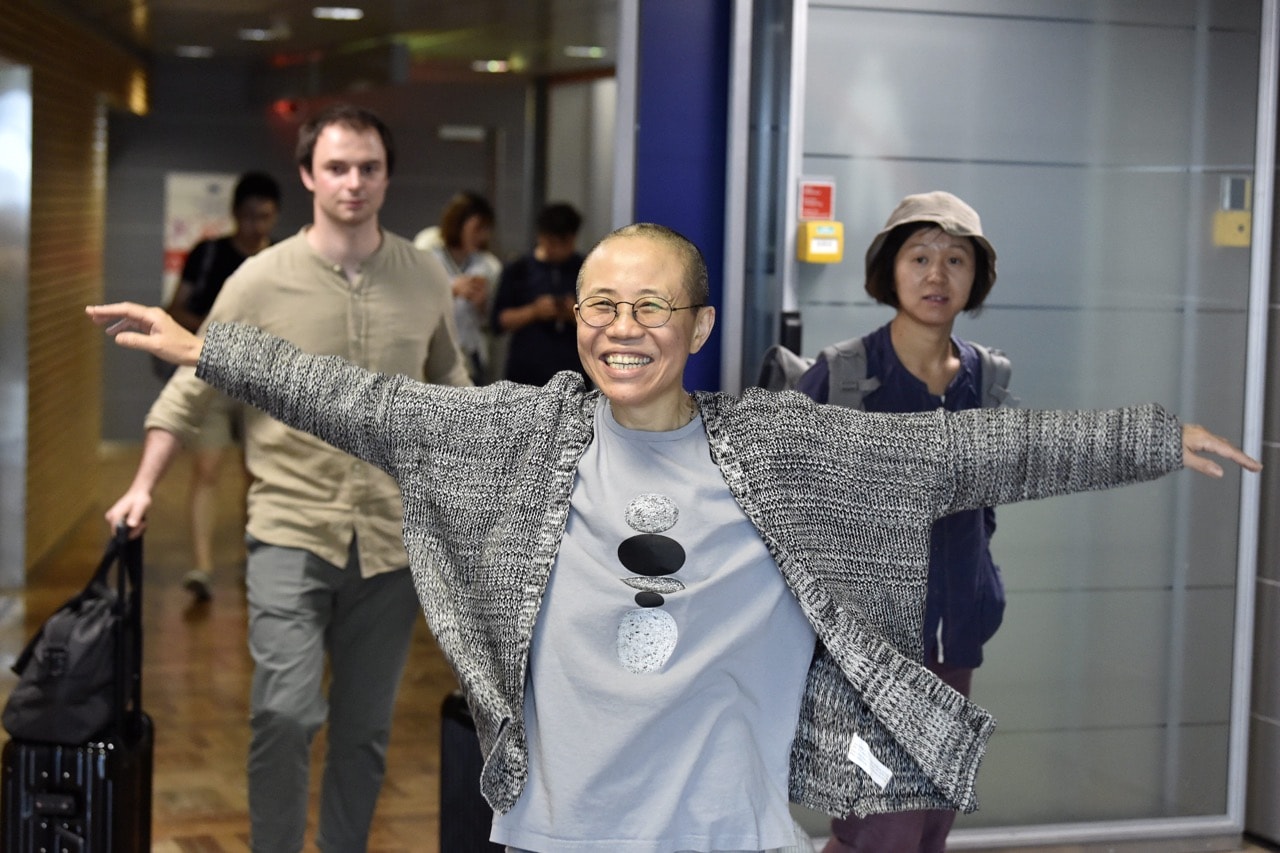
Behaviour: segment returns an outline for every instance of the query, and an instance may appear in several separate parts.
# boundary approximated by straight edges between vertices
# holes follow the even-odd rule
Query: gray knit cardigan
[[[696,395],[714,459],[730,491],[757,530],[818,636],[791,751],[790,796],[795,802],[835,815],[926,808],[975,809],[974,776],[995,723],[989,714],[946,686],[920,665],[930,526],[937,517],[959,510],[1126,484],[1156,477],[1181,467],[1181,430],[1178,421],[1155,404],[1102,412],[1047,412],[1010,408],[886,415],[815,404],[802,394],[748,390],[739,397],[715,392]],[[399,482],[404,505],[404,537],[426,620],[469,697],[485,757],[481,788],[499,812],[511,808],[528,778],[522,702],[534,626],[567,520],[570,494],[580,457],[592,439],[597,393],[585,391],[578,373],[561,373],[542,388],[505,383],[474,389],[428,385],[402,376],[375,375],[333,356],[311,356],[250,326],[213,324],[208,330],[197,374],[219,389],[388,472]],[[883,790],[847,758],[855,734],[894,775]]]

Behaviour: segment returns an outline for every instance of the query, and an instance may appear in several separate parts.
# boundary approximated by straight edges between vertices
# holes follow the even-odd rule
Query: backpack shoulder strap
[[[1001,350],[987,347],[972,341],[967,342],[976,349],[981,363],[982,407],[1016,406],[1021,401],[1009,391],[1012,368],[1010,360]]]
[[[826,347],[821,352],[821,357],[827,361],[829,372],[828,403],[862,409],[864,396],[881,386],[878,378],[868,376],[866,350],[861,338],[852,338]]]
[[[796,380],[812,365],[813,360],[797,354],[782,344],[776,344],[769,347],[764,354],[756,385],[771,391],[791,390]]]

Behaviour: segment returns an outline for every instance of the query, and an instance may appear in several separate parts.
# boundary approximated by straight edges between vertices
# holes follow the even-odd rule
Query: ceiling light
[[[364,17],[363,9],[352,7],[325,6],[312,8],[313,17],[318,19],[344,21],[358,21]]]
[[[563,51],[565,56],[573,58],[598,59],[604,58],[606,52],[604,48],[599,46],[572,45],[565,47]]]
[[[440,125],[437,130],[438,138],[444,141],[449,141],[481,143],[487,139],[487,132],[485,127],[477,125]]]
[[[176,55],[183,58],[204,59],[212,58],[215,52],[213,48],[209,46],[199,45],[181,45],[175,48]]]
[[[238,36],[241,40],[259,42],[278,41],[290,38],[291,30],[287,21],[282,17],[276,17],[269,28],[243,28],[238,31]]]
[[[503,73],[509,71],[509,63],[505,60],[478,60],[471,63],[472,70],[483,73]]]

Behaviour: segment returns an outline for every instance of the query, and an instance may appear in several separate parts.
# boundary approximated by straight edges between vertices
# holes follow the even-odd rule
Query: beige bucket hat
[[[884,282],[885,287],[875,289],[872,279],[877,270],[892,277],[893,259],[879,259],[890,232],[902,225],[920,222],[934,223],[951,236],[970,237],[986,256],[987,278],[985,282],[975,282],[975,288],[980,289],[983,297],[989,292],[996,279],[996,252],[983,234],[979,215],[972,207],[953,194],[943,191],[925,192],[904,197],[891,214],[883,228],[873,239],[866,253],[865,260],[867,291],[873,295],[893,292],[893,281]]]

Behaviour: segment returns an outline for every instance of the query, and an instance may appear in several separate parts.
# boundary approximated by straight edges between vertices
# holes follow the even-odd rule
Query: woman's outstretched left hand
[[[1184,424],[1182,434],[1183,460],[1184,466],[1206,475],[1220,478],[1224,474],[1222,467],[1216,462],[1201,454],[1210,453],[1237,464],[1246,470],[1257,473],[1262,467],[1261,463],[1246,454],[1227,440],[1210,432],[1203,427],[1193,424]]]

